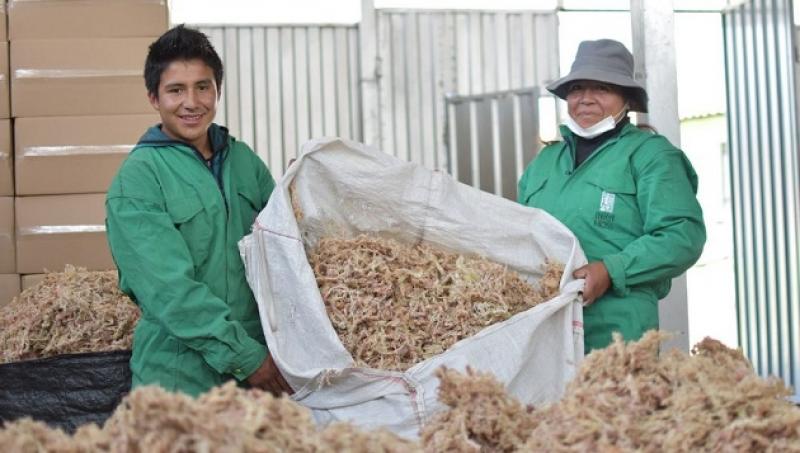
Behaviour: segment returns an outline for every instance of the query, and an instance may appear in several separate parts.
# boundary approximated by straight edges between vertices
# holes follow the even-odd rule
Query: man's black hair
[[[221,92],[223,76],[223,66],[220,58],[205,34],[199,31],[187,28],[182,24],[169,30],[150,45],[145,64],[144,72],[145,84],[149,95],[158,96],[158,88],[160,83],[161,75],[172,62],[199,59],[209,66],[213,71],[218,90]]]

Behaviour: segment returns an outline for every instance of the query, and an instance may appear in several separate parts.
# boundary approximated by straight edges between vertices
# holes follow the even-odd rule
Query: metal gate
[[[538,102],[539,88],[529,88],[468,96],[448,95],[446,99],[447,120],[446,124],[447,148],[447,171],[459,181],[488,192],[516,201],[517,183],[525,167],[535,156],[541,145],[539,138]]]
[[[724,13],[723,20],[725,37],[730,158],[732,190],[737,307],[739,342],[744,352],[761,375],[776,375],[800,391],[800,243],[797,238],[800,233],[800,194],[797,150],[798,142],[797,99],[791,4],[789,0],[752,0]]]

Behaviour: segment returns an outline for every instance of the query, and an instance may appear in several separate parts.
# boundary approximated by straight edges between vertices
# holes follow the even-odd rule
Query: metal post
[[[362,127],[364,144],[381,147],[381,131],[379,97],[378,86],[380,75],[379,71],[380,65],[377,52],[378,37],[376,23],[376,16],[373,0],[362,0],[362,15],[359,27],[359,41],[360,57],[359,68],[362,103]]]
[[[673,0],[630,0],[631,19],[636,80],[644,82],[649,96],[649,115],[639,115],[639,122],[649,123],[676,146],[680,147],[680,125],[677,102],[677,76],[675,52]],[[685,351],[689,350],[688,313],[688,302],[686,278],[685,274],[673,280],[672,291],[659,304],[660,329],[672,333],[676,336],[662,347],[666,350],[676,348]]]

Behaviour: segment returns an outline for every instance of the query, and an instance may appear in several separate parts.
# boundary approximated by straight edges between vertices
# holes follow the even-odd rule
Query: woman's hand
[[[280,372],[270,354],[257,370],[247,378],[247,382],[253,387],[261,389],[269,392],[278,397],[282,393],[286,393],[291,394],[293,391]]]
[[[578,269],[573,272],[573,277],[585,279],[585,285],[582,293],[585,305],[590,305],[605,294],[611,286],[610,278],[607,269],[602,261],[594,261]]]

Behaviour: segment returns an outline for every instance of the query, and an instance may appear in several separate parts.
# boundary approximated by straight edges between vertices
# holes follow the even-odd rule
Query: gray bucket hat
[[[566,99],[570,82],[578,80],[591,80],[616,85],[623,88],[632,111],[647,112],[648,96],[644,87],[633,79],[634,67],[633,56],[623,44],[618,41],[607,39],[592,41],[582,41],[579,45],[576,56],[569,74],[553,82],[547,86],[548,90],[562,99]]]

